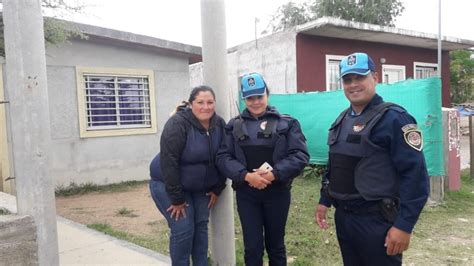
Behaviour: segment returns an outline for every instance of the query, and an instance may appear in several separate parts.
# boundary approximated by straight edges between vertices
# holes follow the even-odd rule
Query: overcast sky
[[[76,15],[66,18],[74,21],[146,35],[168,40],[201,46],[200,0],[81,0],[88,5],[85,11],[86,15]],[[255,18],[259,19],[257,30],[258,36],[266,28],[271,17],[280,5],[289,1],[287,0],[226,0],[227,46],[231,47],[254,39],[255,33]],[[474,11],[474,0],[442,0],[442,35],[474,40],[474,29],[472,19]],[[396,27],[411,30],[432,33],[438,33],[438,0],[403,0],[405,7],[404,14],[396,19]],[[302,2],[305,0],[294,0],[294,2]]]

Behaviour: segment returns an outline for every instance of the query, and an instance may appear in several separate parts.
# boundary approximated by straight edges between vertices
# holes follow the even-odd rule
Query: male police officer
[[[335,219],[337,235],[343,259],[345,265],[401,265],[403,251],[407,250],[413,228],[428,197],[429,181],[424,158],[422,152],[423,138],[415,120],[404,108],[391,103],[387,103],[374,91],[379,78],[372,60],[366,53],[354,53],[343,59],[340,64],[341,76],[345,95],[351,104],[349,108],[342,112],[330,128],[328,137],[329,153],[328,170],[324,177],[319,204],[316,209],[315,218],[320,228],[327,229],[328,225],[326,221],[328,206],[336,206]]]

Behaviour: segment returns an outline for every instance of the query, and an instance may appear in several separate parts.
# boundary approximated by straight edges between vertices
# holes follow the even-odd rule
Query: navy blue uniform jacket
[[[274,118],[278,119],[279,126],[277,128],[277,133],[280,136],[274,146],[272,171],[276,182],[287,183],[300,174],[309,161],[309,156],[306,144],[306,139],[302,132],[299,122],[295,119],[289,116],[279,114],[275,108],[268,106],[265,114],[257,119],[251,116],[247,109],[243,111],[240,117],[245,120],[262,120],[270,118]],[[246,168],[246,158],[236,139],[232,134],[235,118],[232,118],[225,128],[225,133],[223,142],[217,156],[217,166],[222,174],[237,183],[243,183],[246,175],[248,172]]]
[[[402,127],[408,124],[416,124],[416,120],[404,110],[398,107],[390,107],[371,131],[370,140],[376,144],[389,151],[394,166],[399,177],[400,212],[394,223],[394,227],[410,233],[413,229],[426,202],[429,194],[429,177],[427,171],[424,157],[422,152],[410,147],[405,140]],[[375,95],[364,111],[371,105],[376,105],[383,102],[382,97]],[[321,193],[320,203],[329,207],[331,203],[330,199],[323,193]],[[323,184],[329,181],[329,173],[326,173],[323,179]],[[328,164],[332,163],[329,160]]]

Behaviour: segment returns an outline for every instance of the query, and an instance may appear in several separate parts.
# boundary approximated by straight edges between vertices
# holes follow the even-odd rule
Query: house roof
[[[419,32],[397,28],[344,20],[331,17],[324,17],[296,27],[296,33],[301,34],[337,38],[356,40],[371,42],[385,43],[398,45],[433,49],[437,49],[437,35],[428,33]],[[474,46],[474,41],[451,37],[443,36],[442,41],[442,50],[448,50],[467,49]]]
[[[190,64],[202,61],[202,51],[201,47],[194,46],[176,42],[166,40],[148,36],[142,35],[106,28],[74,22],[72,25],[81,32],[90,37],[108,40],[114,40],[124,42],[130,44],[150,47],[157,50],[189,58],[189,62]]]

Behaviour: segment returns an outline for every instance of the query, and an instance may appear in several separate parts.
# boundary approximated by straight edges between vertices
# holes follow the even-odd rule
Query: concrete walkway
[[[169,257],[160,254],[128,242],[111,237],[59,216],[57,216],[57,222],[59,249],[60,265],[161,265],[171,265]],[[16,204],[16,200],[14,196],[0,192],[0,207],[6,208],[13,213],[17,213]]]

